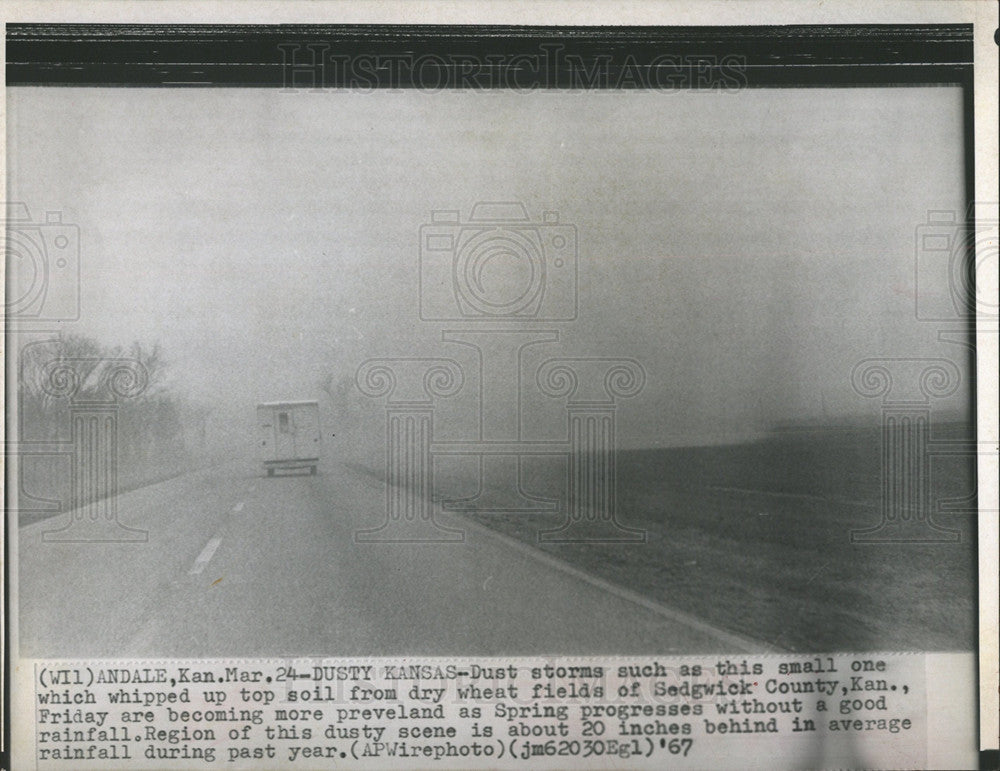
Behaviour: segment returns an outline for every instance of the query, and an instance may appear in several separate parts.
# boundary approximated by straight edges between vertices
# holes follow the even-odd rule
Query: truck
[[[259,431],[258,452],[268,476],[273,476],[278,469],[308,469],[310,475],[316,474],[320,456],[321,438],[318,401],[275,401],[257,404],[257,414]]]

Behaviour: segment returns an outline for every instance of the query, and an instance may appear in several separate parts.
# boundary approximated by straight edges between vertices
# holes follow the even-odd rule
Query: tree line
[[[135,342],[128,346],[109,346],[87,336],[64,334],[56,338],[30,341],[21,346],[17,364],[17,415],[15,440],[20,448],[21,490],[39,498],[64,500],[68,479],[67,451],[72,447],[71,411],[95,404],[111,405],[117,419],[118,491],[174,475],[191,467],[206,450],[206,426],[211,410],[179,394],[168,382],[169,366],[161,346]],[[62,448],[62,457],[47,451]]]

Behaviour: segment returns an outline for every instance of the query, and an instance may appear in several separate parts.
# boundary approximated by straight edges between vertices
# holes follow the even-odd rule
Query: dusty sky
[[[317,397],[320,377],[347,378],[368,356],[462,355],[439,340],[444,324],[418,321],[419,230],[436,208],[468,211],[479,200],[521,200],[536,221],[546,209],[578,228],[579,316],[573,323],[540,324],[563,335],[549,355],[626,356],[642,361],[649,377],[644,391],[619,409],[622,445],[679,444],[749,436],[776,422],[868,413],[875,407],[850,389],[851,368],[871,356],[943,356],[963,363],[961,348],[936,342],[937,327],[914,319],[914,238],[929,210],[963,209],[960,90],[951,88],[749,90],[726,94],[613,92],[287,93],[272,90],[8,89],[8,199],[27,203],[36,221],[53,209],[81,227],[82,320],[65,328],[110,342],[160,341],[172,362],[175,386],[198,398],[249,415],[255,401]]]

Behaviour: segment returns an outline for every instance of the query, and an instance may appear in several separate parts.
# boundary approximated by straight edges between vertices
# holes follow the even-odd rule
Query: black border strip
[[[973,50],[971,25],[879,25],[711,27],[649,27],[276,25],[89,25],[8,24],[7,29],[7,86],[203,86],[329,88],[656,88],[660,89],[821,85],[828,86],[966,83],[970,79]]]

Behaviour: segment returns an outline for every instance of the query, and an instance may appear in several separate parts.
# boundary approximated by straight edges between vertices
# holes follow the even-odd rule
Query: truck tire
[[[267,476],[269,477],[273,477],[274,475],[274,469],[272,468],[268,468],[267,471]]]
[[[310,475],[316,475],[317,471],[317,466],[314,465],[310,467]]]

